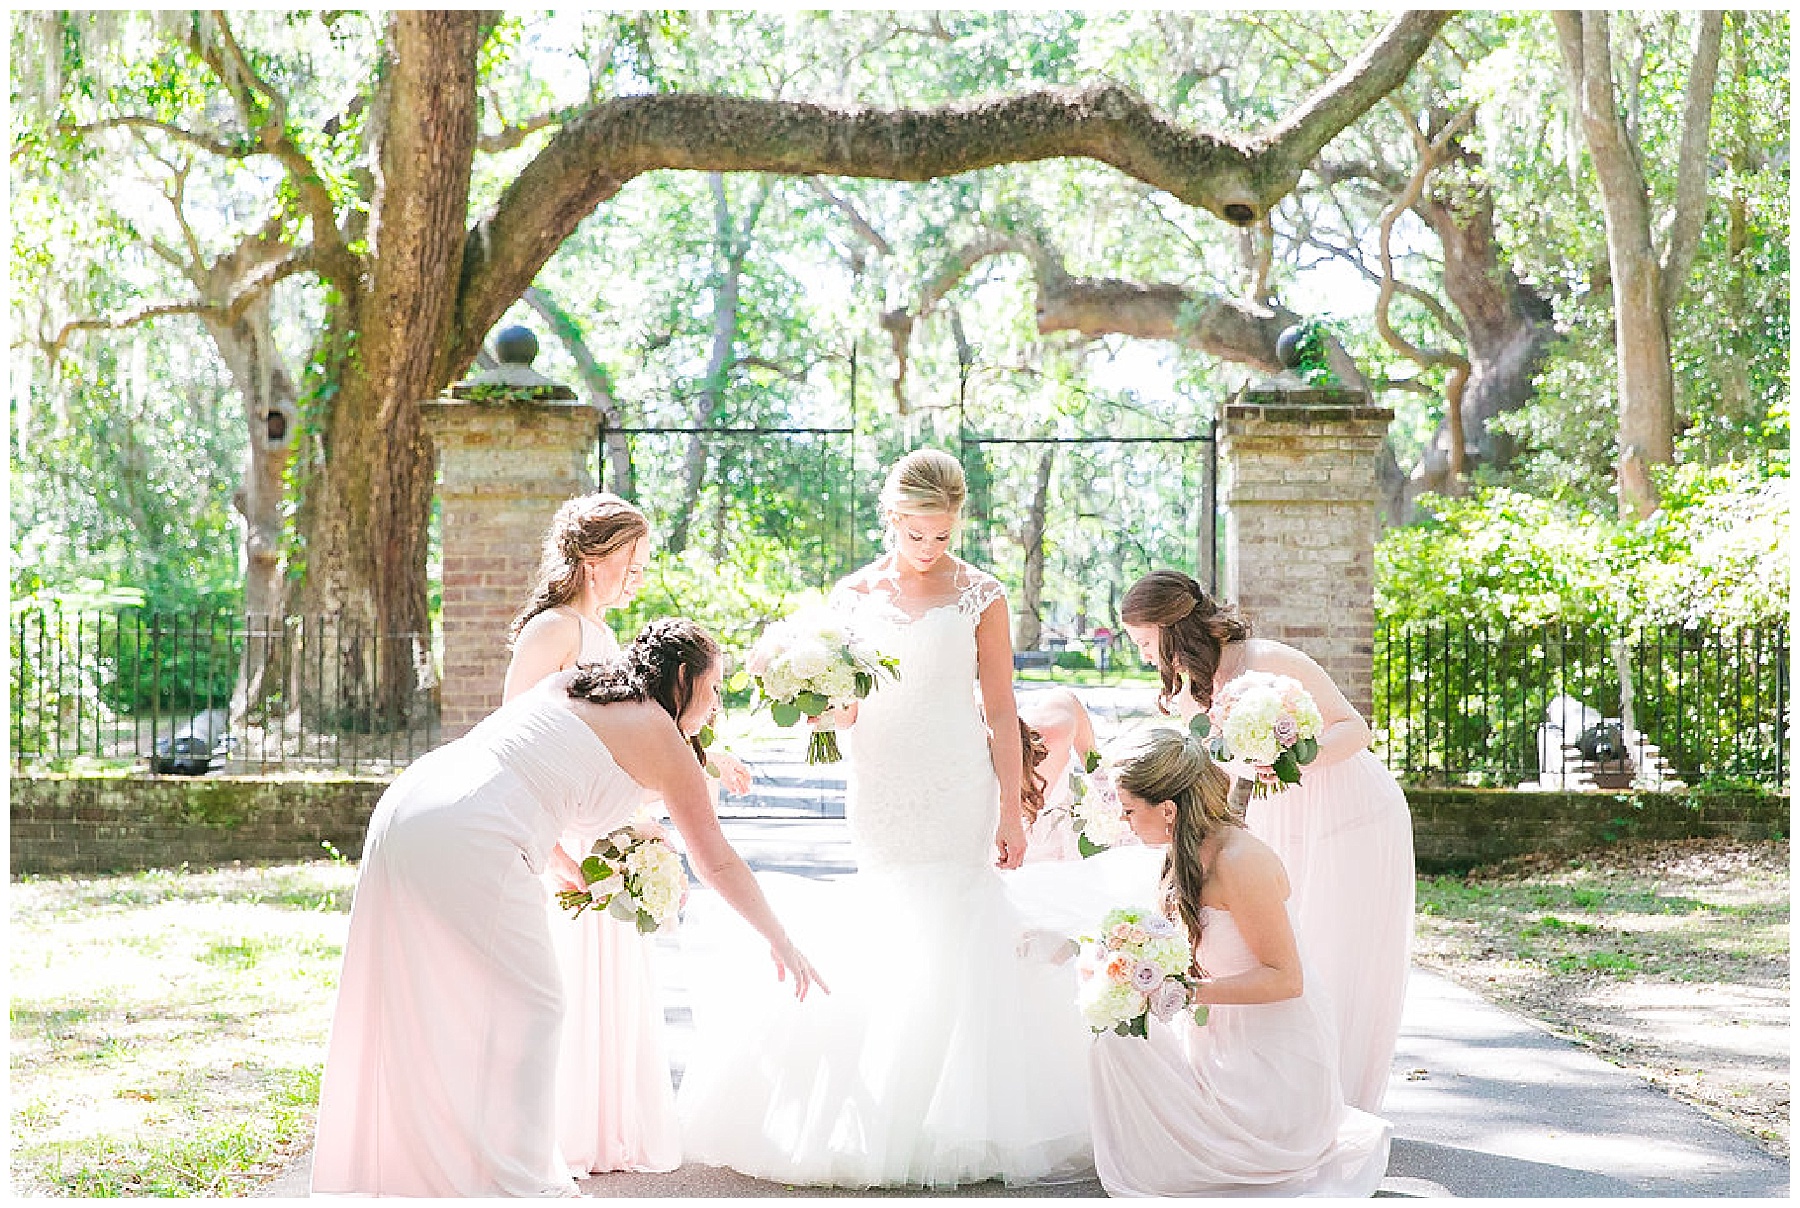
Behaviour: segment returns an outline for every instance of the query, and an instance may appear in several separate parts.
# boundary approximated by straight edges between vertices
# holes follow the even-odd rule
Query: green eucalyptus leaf
[[[1195,714],[1189,723],[1190,732],[1197,738],[1205,739],[1210,735],[1212,727],[1210,719],[1205,712]]]
[[[776,725],[784,727],[790,727],[798,723],[803,715],[799,707],[789,702],[774,702],[771,706],[771,715]]]

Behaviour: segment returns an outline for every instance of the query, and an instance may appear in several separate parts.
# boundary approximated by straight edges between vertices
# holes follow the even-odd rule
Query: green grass
[[[11,888],[11,1179],[15,1193],[40,1196],[219,1196],[244,1194],[284,1166],[292,1148],[311,1136],[322,1055],[356,870],[342,858],[289,866],[147,873],[95,878],[21,878]]]
[[[1755,983],[1787,977],[1789,907],[1786,875],[1752,874],[1729,883],[1630,860],[1618,852],[1562,861],[1529,861],[1474,871],[1466,877],[1422,877],[1418,883],[1418,931],[1422,950],[1446,961],[1499,960],[1529,971],[1655,977],[1673,982],[1740,981]]]

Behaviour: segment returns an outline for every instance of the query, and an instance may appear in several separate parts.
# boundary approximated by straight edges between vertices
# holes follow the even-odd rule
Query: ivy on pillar
[[[441,724],[445,740],[459,737],[500,704],[508,660],[507,629],[534,581],[544,532],[558,507],[568,498],[595,490],[589,463],[595,448],[600,413],[577,399],[573,390],[541,376],[529,367],[539,348],[535,336],[523,327],[510,327],[495,336],[498,365],[451,387],[446,395],[421,404],[436,447],[442,538],[442,653]]]
[[[1378,458],[1393,411],[1373,404],[1365,392],[1285,373],[1240,390],[1225,406],[1220,445],[1226,480],[1226,597],[1238,603],[1252,619],[1255,634],[1297,647],[1319,662],[1365,719],[1371,716],[1374,614],[1373,595],[1373,550],[1378,531]]]

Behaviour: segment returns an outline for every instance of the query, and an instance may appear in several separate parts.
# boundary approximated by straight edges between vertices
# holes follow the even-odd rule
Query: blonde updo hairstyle
[[[1208,837],[1224,827],[1243,827],[1243,817],[1230,802],[1231,777],[1216,765],[1201,741],[1190,733],[1160,726],[1142,733],[1110,761],[1112,776],[1118,787],[1153,805],[1169,800],[1175,807],[1175,817],[1162,875],[1163,909],[1172,915],[1177,913],[1196,945],[1201,934],[1201,899],[1205,877],[1199,851]]]
[[[590,559],[601,559],[628,548],[649,535],[649,523],[639,508],[611,492],[597,492],[567,500],[558,508],[544,539],[541,559],[532,593],[511,624],[508,636],[509,646],[514,643],[525,625],[539,613],[573,602],[580,596],[583,564]]]
[[[941,449],[923,448],[908,453],[890,469],[879,496],[884,519],[890,527],[895,515],[954,515],[960,513],[967,496],[966,480],[961,466],[955,458]]]

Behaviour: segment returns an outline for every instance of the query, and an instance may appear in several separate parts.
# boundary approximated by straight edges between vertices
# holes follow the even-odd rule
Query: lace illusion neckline
[[[939,604],[932,605],[915,614],[908,611],[899,604],[897,600],[887,594],[871,591],[865,594],[871,599],[875,601],[890,615],[907,624],[915,624],[922,621],[934,613],[950,609],[957,609],[962,601],[960,596]]]

